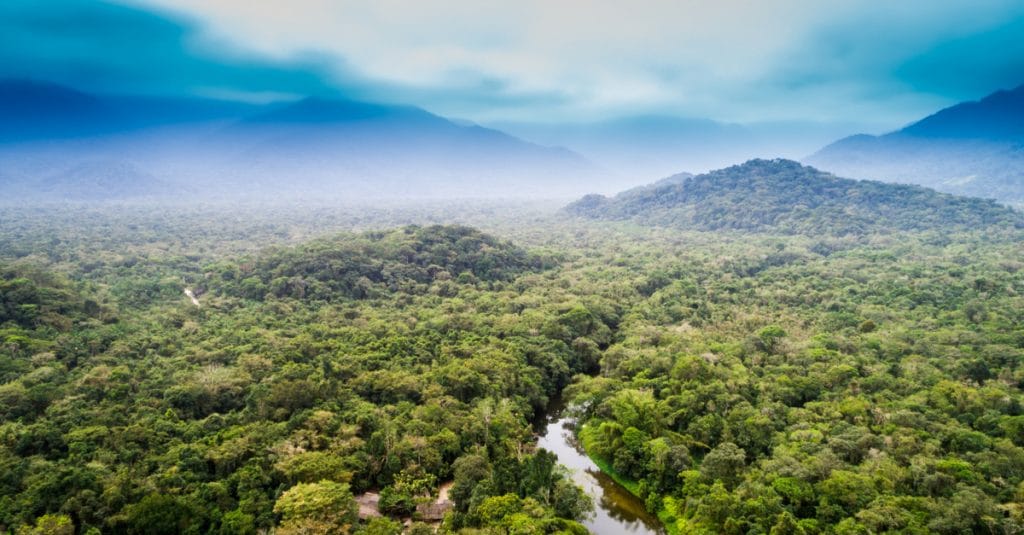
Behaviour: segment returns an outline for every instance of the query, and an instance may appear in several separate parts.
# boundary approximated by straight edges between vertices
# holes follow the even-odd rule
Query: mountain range
[[[470,197],[574,197],[589,191],[610,192],[682,169],[710,169],[733,161],[790,154],[837,132],[841,125],[742,125],[664,116],[629,117],[591,123],[542,125],[506,122],[497,129],[435,115],[421,108],[340,98],[303,98],[292,101],[256,104],[207,98],[99,95],[41,81],[0,80],[0,180],[9,202],[25,199],[86,200],[135,198],[234,199],[292,198],[334,200]],[[919,184],[949,193],[993,199],[1012,205],[1024,205],[1024,86],[1020,87],[947,108],[897,131],[880,136],[860,135],[844,137],[802,161],[843,176],[889,182]]]
[[[10,80],[0,83],[0,179],[11,200],[30,198],[67,199],[108,199],[176,196],[202,199],[288,197],[327,199],[528,196],[566,197],[603,187],[601,180],[609,178],[598,167],[572,151],[538,145],[493,129],[452,121],[419,108],[344,99],[306,98],[291,102],[258,105],[209,99],[94,95],[71,88],[36,81]]]
[[[858,135],[845,138],[829,145],[805,159],[806,163],[847,176],[870,179],[919,184],[950,193],[995,199],[1008,204],[1024,205],[1024,85],[1012,90],[996,92],[978,101],[961,103],[938,112],[897,131],[880,136]]]
[[[613,172],[632,178],[634,183],[641,183],[652,178],[672,175],[682,170],[697,172],[716,169],[753,158],[801,158],[826,144],[864,126],[841,123],[783,122],[750,123],[744,124],[717,121],[705,118],[677,117],[667,114],[646,114],[583,122],[554,123],[498,122],[492,125],[502,130],[542,144],[567,147]]]

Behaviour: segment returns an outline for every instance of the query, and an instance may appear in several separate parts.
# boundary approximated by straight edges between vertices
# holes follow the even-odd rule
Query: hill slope
[[[254,261],[246,261],[247,269],[236,266],[219,266],[220,274],[210,277],[210,288],[229,295],[259,299],[269,296],[329,301],[343,299],[359,299],[397,292],[424,293],[431,284],[443,284],[454,279],[464,282],[486,282],[507,281],[524,272],[538,270],[543,266],[543,259],[532,256],[520,248],[470,227],[436,225],[427,227],[412,226],[385,232],[371,232],[358,236],[341,236],[337,239],[322,239],[299,247],[268,250]]]
[[[89,94],[72,88],[36,80],[0,79],[0,144],[19,144],[32,141],[62,140],[122,133],[162,125],[200,122],[245,116],[256,111],[258,107],[248,104],[210,99],[127,96],[106,96]]]
[[[223,175],[240,175],[251,184],[270,189],[279,185],[282,176],[302,177],[297,183],[313,191],[340,188],[353,195],[465,196],[524,195],[574,195],[585,189],[591,177],[600,174],[588,161],[570,151],[540,146],[498,131],[474,125],[462,125],[415,107],[385,105],[353,101],[316,98],[304,100],[245,119],[212,136],[211,143],[239,148],[219,164],[224,168]]]
[[[999,91],[979,101],[962,103],[940,111],[898,131],[881,136],[856,135],[840,140],[822,149],[807,159],[807,163],[845,175],[861,178],[922,184],[946,192],[989,198],[1012,204],[1024,204],[1024,105],[1024,85],[1010,91]]]
[[[641,223],[700,230],[738,230],[745,231],[843,235],[895,230],[913,231],[935,229],[955,230],[1000,225],[1021,225],[1021,214],[990,201],[952,196],[920,187],[844,179],[789,160],[751,160],[744,164],[692,177],[628,191],[611,198],[589,195],[566,207],[567,213],[595,219],[624,220],[631,219]]]

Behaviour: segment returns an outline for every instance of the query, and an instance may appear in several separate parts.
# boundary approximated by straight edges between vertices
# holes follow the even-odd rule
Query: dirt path
[[[358,515],[360,519],[368,519],[382,516],[379,510],[379,493],[375,492],[367,492],[361,495],[355,497],[358,507]]]
[[[197,307],[201,306],[199,301],[194,293],[191,288],[184,288],[184,292],[190,299],[193,304]]]
[[[452,481],[444,483],[439,486],[439,496],[436,503],[440,503],[449,501],[449,492],[455,483]]]

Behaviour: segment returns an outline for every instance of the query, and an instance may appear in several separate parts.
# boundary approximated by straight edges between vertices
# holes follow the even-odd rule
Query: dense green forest
[[[668,180],[624,192],[610,199],[599,195],[590,195],[568,206],[566,210],[574,215],[605,220],[634,220],[642,223],[696,230],[735,230],[789,234],[828,235],[858,235],[899,231],[922,231],[939,228],[958,230],[980,229],[993,226],[1024,226],[1021,214],[989,200],[953,196],[922,187],[840,178],[790,160],[752,160],[742,164],[696,176],[680,176],[678,180]]]
[[[71,525],[125,533],[246,532],[277,525],[279,533],[346,533],[356,527],[353,493],[380,488],[380,509],[395,517],[408,516],[448,479],[457,508],[448,525],[451,529],[505,523],[531,532],[581,531],[573,521],[590,509],[589,501],[559,471],[551,454],[532,451],[530,419],[578,373],[596,370],[597,354],[572,342],[581,336],[570,293],[530,295],[520,277],[542,277],[550,261],[469,228],[432,226],[356,235],[339,235],[295,248],[273,249],[242,259],[214,262],[170,280],[176,267],[118,263],[109,277],[96,282],[104,304],[83,298],[74,285],[26,262],[13,261],[3,272],[4,351],[0,363],[4,481],[0,509],[8,527],[55,519],[45,514],[65,514]],[[192,306],[180,289],[188,278],[196,279],[201,306]],[[393,532],[397,524],[380,519],[363,532]],[[516,310],[538,308],[520,318]],[[177,293],[159,290],[178,284]]]
[[[578,533],[592,504],[547,451],[534,448],[534,420],[559,395],[574,401],[580,439],[597,462],[641,497],[671,533],[1020,533],[1024,526],[1024,242],[1017,212],[907,187],[907,211],[847,208],[840,218],[836,200],[783,210],[774,196],[763,198],[765,223],[735,224],[745,216],[724,208],[718,224],[680,225],[664,211],[600,221],[522,207],[409,207],[360,212],[326,208],[240,210],[114,206],[68,214],[67,207],[2,209],[0,224],[0,526],[16,533],[395,533]],[[439,524],[429,524],[416,507],[433,500],[447,482],[454,507]],[[359,520],[354,496],[379,491],[381,518]],[[800,183],[826,197],[849,184],[830,177],[825,185]]]

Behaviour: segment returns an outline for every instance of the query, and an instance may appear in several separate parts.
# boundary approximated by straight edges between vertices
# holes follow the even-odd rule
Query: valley
[[[118,0],[4,0],[0,2],[0,535],[1024,535],[1024,23],[1024,2],[751,0],[598,2]]]
[[[124,533],[259,529],[341,525],[387,532],[449,480],[455,509],[441,529],[619,532],[596,518],[633,518],[604,502],[623,490],[601,474],[596,514],[584,491],[594,484],[556,466],[581,460],[549,436],[536,443],[531,423],[559,396],[575,406],[582,444],[600,465],[625,483],[668,533],[768,531],[787,524],[811,534],[842,528],[954,533],[964,529],[1017,530],[1024,455],[1021,433],[1021,231],[1010,213],[979,202],[958,208],[967,219],[999,214],[983,231],[946,219],[923,220],[905,231],[849,230],[847,219],[815,216],[816,226],[835,221],[837,232],[792,233],[785,228],[709,229],[636,221],[595,221],[571,215],[556,205],[476,204],[459,212],[450,205],[368,209],[267,207],[257,209],[201,207],[170,211],[129,205],[93,206],[73,218],[89,224],[70,228],[62,206],[4,210],[2,391],[3,523],[13,526],[66,518],[74,525]],[[379,491],[383,519],[355,523],[351,495]],[[331,499],[333,513],[298,504]],[[454,213],[465,226],[433,226]],[[184,285],[200,296],[200,308],[181,292]]]

